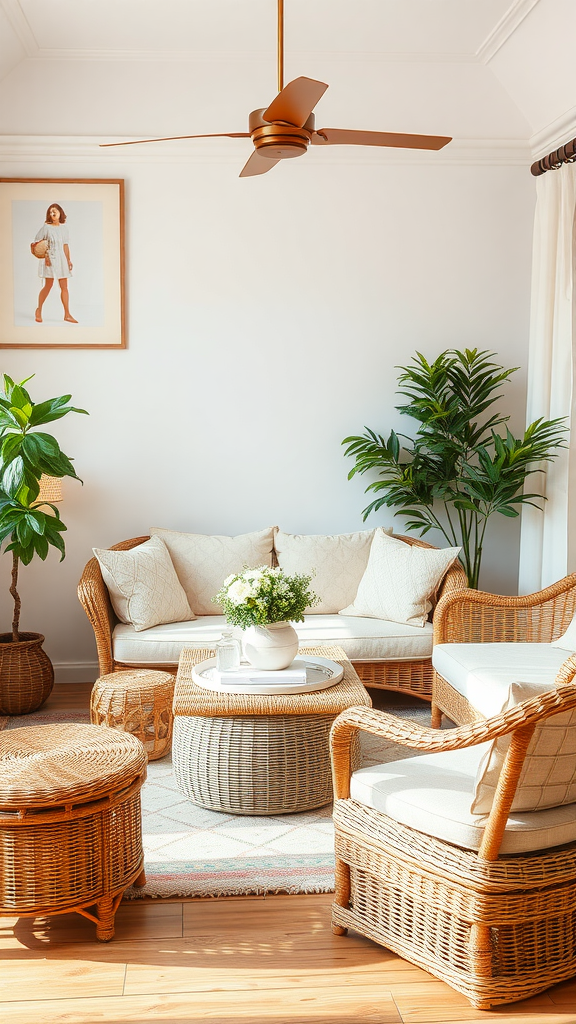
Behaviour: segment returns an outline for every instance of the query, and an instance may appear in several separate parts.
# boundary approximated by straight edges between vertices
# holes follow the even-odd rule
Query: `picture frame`
[[[0,348],[126,348],[124,193],[124,179],[12,178],[1,177],[0,182],[0,222],[6,227],[0,234]],[[31,250],[36,238],[44,242],[36,251],[46,250],[46,255],[36,256]]]

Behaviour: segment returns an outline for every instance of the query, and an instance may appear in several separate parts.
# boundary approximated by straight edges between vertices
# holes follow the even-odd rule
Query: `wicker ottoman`
[[[0,915],[36,916],[77,912],[95,922],[97,939],[108,942],[114,935],[114,916],[124,890],[132,883],[141,887],[145,882],[141,833],[140,790],[146,774],[146,755],[139,741],[128,734],[89,725],[66,724],[55,726],[32,726],[5,732],[0,735]]]
[[[90,703],[90,720],[95,725],[103,724],[112,728],[128,732],[137,737],[142,742],[150,760],[155,760],[164,756],[170,749],[173,722],[172,707],[175,677],[168,672],[147,670],[129,670],[114,673],[100,677],[93,686]]]
[[[173,759],[176,781],[180,790],[196,804],[214,810],[237,814],[266,815],[304,811],[325,805],[333,798],[329,750],[329,732],[335,717],[344,709],[354,705],[371,705],[370,697],[341,648],[303,648],[301,655],[319,655],[339,661],[344,665],[344,677],[340,683],[321,691],[276,696],[227,694],[199,688],[192,679],[192,666],[214,655],[212,650],[184,650],[181,655],[175,689]],[[359,749],[357,745],[355,766],[359,767]]]

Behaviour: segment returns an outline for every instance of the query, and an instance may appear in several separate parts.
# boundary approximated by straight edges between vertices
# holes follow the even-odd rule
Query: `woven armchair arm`
[[[114,663],[112,649],[112,633],[115,625],[118,621],[111,604],[108,590],[104,582],[98,560],[94,557],[86,564],[79,582],[77,592],[80,601],[94,630],[97,648],[100,675],[108,674],[114,671]],[[149,537],[143,536],[125,541],[113,546],[110,550],[128,550],[146,541]]]
[[[471,723],[449,730],[438,730],[420,726],[409,721],[374,709],[356,706],[343,711],[333,723],[330,740],[335,795],[337,799],[348,799],[350,793],[351,761],[351,743],[358,729],[424,753],[436,753],[464,748],[482,743],[527,727],[532,729],[546,718],[565,710],[576,707],[576,682],[570,681],[560,688],[549,690],[491,718]],[[565,676],[571,671],[571,679],[576,673],[576,655],[571,655],[564,664]]]
[[[453,591],[444,595],[438,603],[434,615],[434,643],[527,642],[549,642],[559,636],[568,626],[576,609],[576,572],[540,592],[523,596],[496,595],[467,588]]]

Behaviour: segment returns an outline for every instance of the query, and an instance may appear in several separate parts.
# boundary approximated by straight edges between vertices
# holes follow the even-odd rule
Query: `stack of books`
[[[237,669],[227,671],[213,670],[213,678],[221,683],[232,684],[253,684],[272,683],[305,684],[307,679],[305,662],[300,659],[296,659],[285,669],[276,671],[257,669],[249,665],[242,665]]]

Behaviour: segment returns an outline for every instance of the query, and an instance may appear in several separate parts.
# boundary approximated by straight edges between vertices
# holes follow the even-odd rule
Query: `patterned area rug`
[[[141,889],[128,889],[125,898],[241,895],[271,893],[315,893],[332,891],[334,887],[333,831],[331,806],[303,813],[267,816],[238,816],[206,810],[191,803],[176,787],[170,756],[149,764],[147,779],[142,790],[142,815],[147,885]],[[82,712],[58,713],[41,710],[30,715],[0,719],[0,729],[67,722],[88,723],[89,715]],[[409,756],[408,751],[374,737],[362,734],[363,766]],[[427,725],[431,724],[429,707],[422,703],[417,706],[387,707],[388,712]]]

